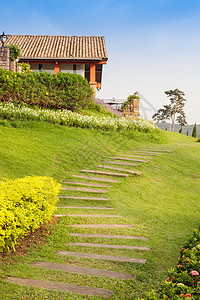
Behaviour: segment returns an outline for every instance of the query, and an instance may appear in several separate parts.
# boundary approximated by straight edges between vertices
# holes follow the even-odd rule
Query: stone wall
[[[0,68],[3,69],[10,70],[10,59],[9,55],[10,51],[8,47],[0,47]]]

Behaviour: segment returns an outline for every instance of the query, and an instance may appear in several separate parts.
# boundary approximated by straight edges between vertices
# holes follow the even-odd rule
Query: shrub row
[[[16,106],[12,103],[8,103],[6,104],[0,103],[0,117],[6,119],[12,119],[30,120],[43,121],[51,123],[69,126],[85,128],[92,129],[99,129],[107,131],[110,130],[114,130],[118,131],[127,129],[128,130],[137,130],[143,132],[148,132],[152,131],[159,130],[152,122],[144,120],[139,119],[135,120],[125,118],[107,117],[86,116],[67,110],[56,110],[58,111],[47,109],[34,109],[22,106]]]
[[[186,242],[184,246],[180,251],[180,257],[176,267],[168,271],[168,276],[164,283],[158,292],[153,291],[146,296],[143,300],[149,300],[168,299],[172,300],[183,299],[191,299],[195,300],[200,299],[200,229],[195,229],[191,238]]]
[[[0,181],[0,251],[7,250],[12,247],[13,250],[18,238],[23,236],[37,228],[42,224],[51,219],[52,216],[56,208],[56,203],[58,199],[58,193],[61,186],[57,183],[52,178],[35,176],[27,177],[13,180],[7,179]]]
[[[80,75],[67,73],[52,74],[47,72],[33,72],[26,74],[14,73],[6,70],[0,69],[0,102],[9,102],[26,103],[32,106],[37,106],[41,108],[63,108],[73,110],[77,110],[88,106],[93,100],[93,92],[89,85],[88,81]]]

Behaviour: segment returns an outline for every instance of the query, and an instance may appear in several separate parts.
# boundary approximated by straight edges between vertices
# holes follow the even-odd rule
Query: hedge
[[[31,176],[26,176],[28,177],[13,180],[7,179],[0,181],[0,252],[11,248],[15,249],[15,244],[17,243],[17,239],[24,236],[32,230],[33,231],[44,223],[50,220],[56,208],[56,203],[58,199],[58,193],[60,189],[60,185],[56,181],[49,177]]]
[[[52,108],[56,109],[61,108],[72,110],[77,110],[89,106],[93,101],[93,92],[87,80],[80,75],[67,73],[52,74],[47,72],[32,72],[27,74],[15,73],[6,70],[0,69],[0,102],[8,102],[25,103],[32,106],[37,106],[41,108]]]

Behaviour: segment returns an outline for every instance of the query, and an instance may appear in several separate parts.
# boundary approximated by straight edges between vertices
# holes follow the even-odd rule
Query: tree
[[[195,137],[196,139],[197,135],[197,127],[195,122],[192,133],[192,137]]]
[[[152,117],[154,121],[160,122],[160,121],[164,123],[167,120],[171,120],[172,124],[172,131],[174,131],[175,121],[179,123],[181,127],[187,124],[186,119],[186,117],[184,111],[184,107],[186,99],[184,99],[185,93],[177,89],[176,89],[174,90],[164,91],[168,98],[169,96],[170,104],[168,105],[163,105],[163,108],[159,109]]]

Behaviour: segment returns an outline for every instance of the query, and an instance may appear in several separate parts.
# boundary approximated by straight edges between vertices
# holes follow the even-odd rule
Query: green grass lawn
[[[83,238],[68,236],[72,229],[65,226],[67,224],[88,223],[103,224],[108,222],[107,218],[89,219],[84,218],[66,217],[62,218],[47,243],[36,250],[32,248],[26,256],[16,258],[14,263],[3,268],[3,275],[17,276],[76,284],[114,289],[115,293],[109,299],[137,299],[152,288],[156,289],[165,278],[168,269],[175,265],[182,245],[199,225],[200,204],[199,199],[200,169],[200,143],[196,143],[195,139],[176,133],[162,132],[158,133],[122,132],[106,132],[76,128],[72,128],[44,123],[34,122],[11,121],[10,123],[3,122],[0,126],[0,177],[16,178],[31,175],[51,176],[59,182],[63,180],[72,180],[72,174],[80,174],[80,169],[97,169],[96,165],[109,156],[115,156],[119,153],[125,153],[134,148],[165,149],[170,149],[170,152],[156,157],[147,164],[140,164],[135,167],[126,167],[143,172],[140,177],[131,176],[127,179],[122,179],[119,184],[113,184],[105,196],[111,200],[105,203],[89,200],[61,200],[59,205],[98,206],[112,206],[114,211],[100,211],[99,214],[121,214],[123,218],[110,220],[111,223],[134,224],[134,228],[120,229],[93,229],[75,228],[72,232],[135,235],[148,237],[148,241],[130,240],[122,240],[119,244],[143,246],[151,247],[152,252],[144,252],[136,250],[126,250],[98,248],[90,248],[65,245],[69,242],[83,242]],[[66,274],[53,270],[44,270],[28,265],[35,260],[58,262],[76,263],[78,265],[135,274],[135,280],[119,280],[91,277],[86,275]],[[52,291],[39,290],[12,285],[1,281],[0,299],[98,299],[98,297],[89,297]],[[84,258],[68,258],[57,256],[57,250],[78,251],[121,256],[147,258],[147,264],[141,266],[137,264],[98,261]],[[90,239],[84,238],[84,242],[95,242],[111,244],[118,244],[119,240]],[[75,209],[63,209],[59,208],[57,213],[74,213]],[[85,213],[89,211],[76,210],[76,213]],[[62,194],[74,194],[76,193],[61,191]],[[79,191],[76,195],[82,195]],[[94,213],[93,209],[89,213]]]

